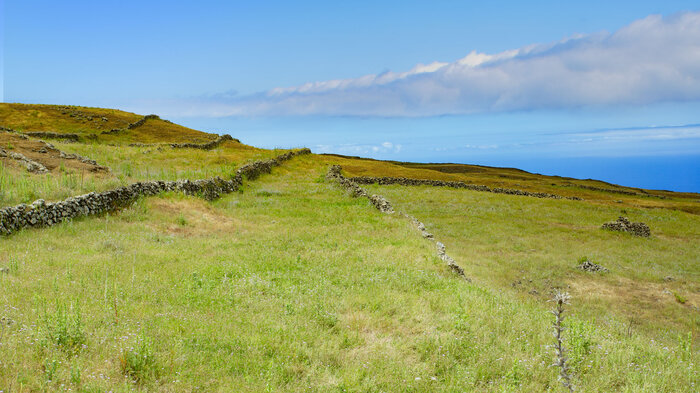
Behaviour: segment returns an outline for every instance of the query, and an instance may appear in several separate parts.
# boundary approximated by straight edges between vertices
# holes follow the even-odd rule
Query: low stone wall
[[[627,190],[611,189],[585,185],[575,184],[568,184],[563,186],[572,187],[596,191],[626,195],[642,197],[652,197],[662,199],[667,199],[667,197],[663,195],[659,195],[651,194],[646,191],[642,189],[639,189],[639,192],[636,192]]]
[[[363,197],[368,198],[375,207],[382,212],[387,213],[393,213],[394,211],[392,206],[386,199],[379,195],[371,195],[358,185],[351,179],[344,178],[341,173],[342,167],[335,165],[330,167],[325,178],[335,181],[351,193],[352,197]]]
[[[129,124],[123,128],[115,128],[108,131],[103,131],[102,134],[117,134],[127,130],[133,129],[142,126],[147,120],[152,119],[160,119],[158,115],[152,114],[143,117],[135,122]]]
[[[446,187],[471,190],[474,191],[488,192],[513,195],[526,196],[541,198],[563,199],[574,200],[583,200],[578,197],[564,197],[554,194],[535,192],[531,192],[522,190],[502,188],[491,188],[487,186],[470,184],[458,181],[448,181],[425,179],[418,179],[398,177],[373,177],[362,176],[349,178],[353,181],[359,184],[397,185],[410,186],[420,186],[424,185],[440,187]]]
[[[48,203],[40,199],[28,205],[24,204],[0,209],[0,235],[8,235],[28,227],[41,227],[50,226],[76,217],[101,214],[128,206],[141,196],[150,196],[167,191],[179,191],[189,195],[199,195],[209,200],[216,199],[222,194],[230,193],[239,189],[244,176],[248,179],[252,179],[263,173],[270,173],[272,166],[277,166],[295,156],[310,153],[310,149],[302,149],[297,151],[289,152],[270,160],[258,161],[239,168],[231,180],[225,180],[218,177],[200,180],[157,181],[139,182],[112,190],[99,193],[94,192],[74,197],[55,203]]]
[[[28,139],[28,137],[20,132],[10,128],[0,126],[0,131],[2,131],[15,134],[18,136],[23,139]]]
[[[370,195],[361,187],[351,179],[345,178],[341,173],[342,168],[337,165],[333,165],[329,169],[326,175],[326,179],[336,182],[342,187],[346,189],[353,197],[364,197],[369,199],[373,206],[383,213],[393,214],[394,210],[389,201],[379,195]],[[435,240],[433,235],[427,231],[424,224],[414,217],[404,213],[400,213],[405,217],[411,221],[421,234],[425,238],[435,242],[437,250],[437,256],[442,260],[456,273],[469,281],[472,281],[465,276],[464,270],[457,264],[455,260],[448,255],[446,253],[444,244]]]
[[[80,136],[76,134],[69,133],[65,134],[52,132],[25,132],[24,134],[30,137],[38,138],[55,139],[65,140],[71,142],[79,142]]]
[[[630,222],[627,218],[620,216],[617,221],[610,222],[603,224],[601,228],[604,229],[616,231],[621,231],[630,233],[636,236],[645,237],[650,237],[650,228],[644,223],[640,222],[634,223]]]
[[[29,172],[40,174],[49,172],[47,168],[42,164],[38,162],[32,160],[20,153],[5,150],[0,146],[0,157],[7,157],[18,161],[24,165]]]
[[[205,150],[209,150],[213,149],[217,147],[221,144],[226,141],[234,141],[240,144],[240,140],[236,139],[229,135],[225,134],[218,137],[218,138],[210,142],[201,144],[191,143],[173,143],[169,145],[173,148],[192,148]]]
[[[311,150],[307,148],[304,148],[283,154],[271,159],[256,161],[252,163],[244,165],[236,171],[236,176],[245,176],[246,179],[253,180],[260,176],[261,174],[270,173],[272,168],[280,165],[284,162],[296,156],[310,154]]]
[[[70,153],[66,153],[62,151],[59,150],[60,158],[67,159],[74,159],[79,161],[85,163],[97,166],[99,166],[95,160],[82,156],[78,154]],[[105,168],[107,167],[102,167]]]

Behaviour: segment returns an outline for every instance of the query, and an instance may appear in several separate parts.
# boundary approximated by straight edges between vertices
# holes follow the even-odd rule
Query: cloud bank
[[[454,63],[436,62],[426,65],[420,64],[405,72],[388,72],[356,78],[314,82],[294,87],[276,88],[266,92],[245,96],[219,95],[191,102],[188,110],[180,111],[179,115],[239,116],[331,115],[352,116],[396,116],[407,117],[466,114],[526,110],[602,107],[700,100],[700,12],[688,12],[669,17],[652,15],[632,23],[615,32],[575,36],[554,43],[538,44],[494,54],[472,52]]]

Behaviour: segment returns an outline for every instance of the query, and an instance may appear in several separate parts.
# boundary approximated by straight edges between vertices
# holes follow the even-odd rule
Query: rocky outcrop
[[[332,165],[326,174],[326,178],[337,183],[344,188],[354,197],[364,197],[369,199],[373,206],[383,213],[392,214],[394,210],[389,201],[379,195],[370,195],[361,187],[351,179],[346,178],[341,174],[342,168],[337,165]],[[453,258],[446,254],[445,248],[444,244],[435,240],[433,235],[427,231],[424,224],[414,217],[404,213],[400,213],[405,217],[410,220],[419,231],[424,238],[435,242],[437,250],[437,256],[447,264],[449,268],[457,274],[469,281],[472,281],[466,277],[463,268],[460,267]]]
[[[42,164],[38,162],[32,160],[20,153],[8,151],[0,147],[0,158],[5,157],[13,159],[19,161],[22,165],[26,167],[28,171],[34,173],[41,174],[49,172],[47,168]]]
[[[448,181],[425,179],[418,179],[398,177],[372,177],[362,176],[349,179],[359,184],[397,185],[410,186],[420,186],[424,185],[440,187],[446,187],[471,190],[476,191],[486,192],[542,198],[581,200],[579,197],[564,197],[554,194],[535,192],[531,192],[522,190],[502,188],[491,188],[487,186],[470,184],[458,181]]]
[[[222,194],[230,193],[239,189],[244,177],[251,179],[262,173],[269,173],[273,166],[277,166],[295,156],[310,153],[310,149],[303,149],[287,153],[273,159],[255,162],[241,167],[229,181],[218,177],[200,180],[157,181],[139,182],[112,190],[99,193],[94,192],[74,197],[55,203],[47,203],[43,200],[38,200],[29,205],[25,204],[0,209],[0,235],[8,235],[27,227],[43,227],[52,225],[81,216],[96,215],[126,207],[142,196],[150,196],[167,191],[179,191],[189,195],[197,195],[209,200],[216,199]]]
[[[610,222],[603,224],[601,228],[604,229],[616,231],[621,231],[630,233],[636,236],[645,237],[650,237],[650,228],[645,223],[639,222],[634,223],[629,221],[626,217],[620,216],[617,221]]]
[[[46,132],[25,132],[24,134],[30,137],[36,138],[55,139],[65,140],[69,142],[79,142],[80,136],[77,134],[68,133],[62,134],[64,133]]]
[[[240,144],[240,140],[236,139],[229,135],[225,134],[218,137],[218,138],[210,142],[202,144],[190,143],[173,143],[169,145],[173,148],[192,148],[196,149],[209,150],[213,149],[217,147],[221,144],[226,141],[234,141]]]

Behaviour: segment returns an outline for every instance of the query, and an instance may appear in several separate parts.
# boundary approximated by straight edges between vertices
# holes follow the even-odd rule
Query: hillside
[[[150,117],[108,109],[0,103],[0,139],[0,226],[7,232],[0,236],[0,391],[258,391],[524,392],[567,391],[560,383],[553,350],[551,296],[556,289],[572,294],[563,335],[576,391],[682,392],[697,391],[700,307],[700,195],[623,187],[603,182],[537,175],[515,169],[463,165],[401,163],[294,151],[261,149]],[[600,228],[620,215],[650,226],[649,238]],[[607,270],[579,269],[584,260],[603,267]],[[32,136],[35,131],[78,137],[66,139],[50,134]]]

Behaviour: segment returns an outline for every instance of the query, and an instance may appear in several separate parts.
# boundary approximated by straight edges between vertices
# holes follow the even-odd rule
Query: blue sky
[[[310,146],[316,152],[334,152],[387,159],[513,166],[541,173],[598,178],[632,186],[700,191],[700,5],[692,1],[590,1],[584,2],[538,1],[333,2],[127,1],[23,1],[3,3],[3,101],[11,102],[70,104],[121,108],[139,113],[154,113],[198,129],[231,133],[245,142],[266,147]]]

